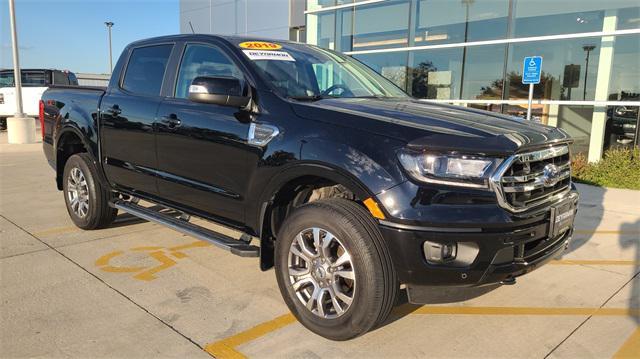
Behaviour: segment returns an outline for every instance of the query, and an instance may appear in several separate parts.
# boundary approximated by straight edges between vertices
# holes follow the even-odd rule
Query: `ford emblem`
[[[551,187],[555,185],[559,182],[560,178],[560,170],[556,165],[552,164],[548,164],[543,168],[543,173],[542,180],[545,187]]]

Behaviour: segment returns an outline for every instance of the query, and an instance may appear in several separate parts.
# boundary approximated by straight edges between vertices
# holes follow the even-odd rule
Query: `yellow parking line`
[[[526,315],[533,316],[544,315],[548,316],[557,315],[571,316],[576,315],[589,316],[640,316],[640,309],[634,308],[598,308],[554,307],[550,308],[540,307],[473,307],[429,306],[415,307],[411,305],[404,305],[394,309],[394,313],[401,315],[415,314],[420,315],[502,315],[506,316],[515,315]],[[207,345],[204,350],[218,359],[227,358],[246,358],[243,354],[238,351],[236,347],[268,334],[295,322],[295,317],[291,314],[286,314],[269,321],[265,322],[235,335]]]
[[[205,346],[205,351],[210,354],[219,359],[224,358],[245,358],[245,356],[236,350],[235,347],[256,339],[276,330],[295,322],[295,317],[291,314],[286,314],[269,321],[265,322],[238,334]]]
[[[640,358],[640,328],[637,328],[626,341],[613,356],[613,359],[623,359]]]
[[[565,259],[563,260],[559,260],[551,261],[550,264],[561,265],[640,265],[640,262],[632,260],[577,260]]]

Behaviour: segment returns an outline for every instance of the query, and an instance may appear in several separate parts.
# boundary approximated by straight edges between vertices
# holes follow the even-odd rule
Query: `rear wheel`
[[[112,199],[112,193],[101,184],[98,180],[96,169],[90,157],[87,153],[81,153],[70,156],[65,165],[63,177],[63,192],[68,212],[75,225],[83,229],[94,229],[103,228],[109,225],[116,218],[117,210],[109,206],[109,200]]]
[[[356,203],[341,199],[330,199],[310,203],[300,207],[287,218],[276,240],[276,275],[281,292],[290,310],[305,327],[324,337],[335,340],[347,340],[367,332],[386,319],[394,304],[398,285],[389,254],[374,220],[369,213]]]

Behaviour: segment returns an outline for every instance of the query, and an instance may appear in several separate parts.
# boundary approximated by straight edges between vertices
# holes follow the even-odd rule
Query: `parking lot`
[[[640,344],[640,192],[578,185],[582,197],[573,241],[565,256],[518,280],[517,285],[464,289],[434,289],[431,303],[422,307],[399,302],[387,324],[364,336],[348,342],[332,342],[315,335],[297,323],[281,299],[273,271],[260,272],[256,259],[241,258],[163,227],[120,214],[116,224],[107,229],[87,232],[77,229],[68,218],[61,193],[55,189],[54,174],[45,161],[40,144],[6,145],[6,133],[2,133],[0,147],[0,357],[199,357],[283,357],[300,358],[337,357],[584,358],[639,357]]]

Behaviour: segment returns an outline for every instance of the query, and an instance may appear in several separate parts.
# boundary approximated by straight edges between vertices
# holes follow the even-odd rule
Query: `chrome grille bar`
[[[570,190],[571,182],[571,173],[569,153],[569,148],[566,144],[535,151],[513,155],[504,161],[491,178],[490,185],[495,192],[499,203],[504,208],[513,212],[521,212],[539,206],[563,195]]]

